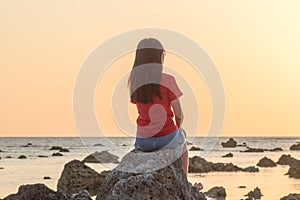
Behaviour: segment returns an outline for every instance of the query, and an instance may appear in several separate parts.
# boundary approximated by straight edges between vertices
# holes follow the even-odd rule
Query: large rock
[[[106,176],[108,171],[104,171],[100,174],[95,171],[81,162],[77,160],[73,160],[66,164],[65,165],[63,171],[58,181],[57,190],[69,195],[76,193],[77,193],[81,190],[86,190],[93,196],[97,194],[100,186],[104,180]]]
[[[293,193],[291,194],[290,194],[279,199],[282,200],[300,200],[300,194]]]
[[[96,151],[95,153],[91,154],[84,158],[82,162],[85,163],[113,163],[117,164],[119,163],[118,159],[119,157],[108,152],[109,151],[104,151],[100,152]]]
[[[257,165],[257,166],[264,167],[275,167],[276,165],[276,163],[272,160],[266,157],[262,157],[264,158],[260,159]]]
[[[4,198],[3,200],[49,200],[71,200],[71,198],[61,192],[56,192],[50,189],[46,186],[44,184],[36,183],[38,184],[33,184],[21,185],[19,188],[17,193],[15,194],[11,194]]]
[[[175,151],[166,149],[148,153],[140,152],[131,152],[124,156],[120,164],[108,174],[104,182],[99,190],[96,200],[116,200],[123,199],[121,200],[142,199],[175,199],[197,200],[206,200],[205,196],[189,183],[185,174],[182,168],[181,156]]]
[[[291,150],[300,150],[300,144],[295,144],[291,146],[290,149]]]
[[[221,187],[216,187],[218,186],[214,187],[210,189],[206,192],[204,194],[209,197],[212,198],[216,198],[218,199],[223,197],[224,198],[226,197],[226,193],[225,188]]]
[[[253,167],[252,166],[250,170],[249,166],[244,169],[235,165],[234,165],[231,163],[215,163],[206,161],[205,159],[198,156],[193,156],[195,157],[189,158],[189,172],[192,173],[203,173],[220,171],[225,172],[235,172],[239,171],[250,172],[257,172],[259,171],[257,168]]]
[[[221,143],[222,147],[226,148],[231,147],[236,147],[237,146],[237,142],[232,138],[230,138],[227,142],[223,142]]]

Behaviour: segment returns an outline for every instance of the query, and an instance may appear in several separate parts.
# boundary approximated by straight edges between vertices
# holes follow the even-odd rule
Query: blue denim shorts
[[[140,136],[136,137],[136,140],[134,145],[135,147],[135,149],[139,149],[144,152],[152,152],[161,149],[166,149],[164,148],[171,149],[175,149],[183,146],[185,142],[185,138],[182,130],[179,128],[173,132],[164,136],[158,137],[149,137],[151,138],[146,137],[142,137]]]

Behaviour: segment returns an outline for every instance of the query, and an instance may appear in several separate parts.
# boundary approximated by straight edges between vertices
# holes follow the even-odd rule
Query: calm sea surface
[[[0,137],[0,150],[5,151],[0,153],[0,167],[4,167],[0,171],[0,198],[6,197],[9,194],[17,192],[19,185],[33,183],[44,183],[50,188],[56,190],[56,185],[64,166],[64,164],[74,159],[81,160],[92,152],[106,150],[116,155],[121,159],[126,153],[133,149],[134,138],[116,138],[118,137],[105,138],[45,137],[32,138]],[[278,199],[290,193],[300,193],[300,180],[289,178],[284,175],[288,170],[289,166],[279,166],[272,168],[260,168],[260,173],[230,172],[217,172],[198,174],[189,174],[188,178],[191,183],[202,181],[205,191],[214,186],[222,186],[226,189],[227,195],[227,200],[237,200],[243,198],[245,194],[256,187],[260,188],[263,194],[263,200],[271,200]],[[277,147],[281,147],[284,151],[274,152],[252,153],[240,153],[246,147],[228,148],[222,148],[221,143],[227,141],[228,137],[221,137],[219,138],[188,138],[188,140],[194,144],[188,147],[194,146],[201,147],[205,151],[189,151],[189,157],[196,155],[203,156],[206,160],[216,162],[230,162],[242,167],[253,166],[257,164],[260,159],[266,156],[276,162],[282,154],[289,154],[300,160],[300,151],[290,151],[288,147],[300,141],[300,137],[235,137],[234,139],[239,143],[245,142],[249,146],[255,148],[265,148],[269,149]],[[48,150],[53,146],[60,146],[69,149],[71,152],[63,153],[63,157],[55,157],[51,156],[55,151]],[[105,170],[114,168],[117,164],[86,164],[99,172]],[[221,156],[230,152],[234,154],[233,158],[222,158]],[[28,159],[17,159],[21,155],[25,155]],[[51,180],[44,180],[43,176],[50,176]],[[238,186],[246,186],[246,188],[238,188]],[[26,148],[27,143],[33,144]],[[44,158],[38,155],[49,156]],[[10,155],[12,158],[5,158]]]

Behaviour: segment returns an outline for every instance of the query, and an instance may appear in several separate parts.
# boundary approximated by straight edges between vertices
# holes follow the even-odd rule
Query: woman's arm
[[[178,127],[179,128],[180,128],[183,120],[183,114],[180,103],[180,101],[178,98],[172,101],[171,102],[172,107],[174,112],[176,124]]]

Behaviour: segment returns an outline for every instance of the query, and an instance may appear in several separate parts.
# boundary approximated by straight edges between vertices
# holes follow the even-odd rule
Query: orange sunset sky
[[[0,95],[0,137],[27,136],[78,136],[73,118],[72,103],[73,90],[77,75],[83,62],[98,45],[117,34],[136,29],[148,27],[172,30],[187,36],[202,46],[215,64],[223,81],[226,97],[226,113],[223,130],[220,136],[300,136],[300,77],[300,2],[296,0],[249,0],[203,1],[199,0],[185,1],[130,0],[126,1],[117,0],[103,1],[53,0],[49,1],[33,0],[26,1],[2,0],[0,4]],[[205,136],[210,120],[212,108],[209,93],[202,79],[184,59],[177,55],[168,52],[164,63],[188,80],[197,97],[198,105],[189,104],[189,96],[184,96],[182,102],[186,118],[184,126],[189,129],[191,118],[195,117],[191,111],[197,106],[200,114],[199,126],[195,134],[199,136]],[[129,53],[114,60],[99,83],[95,96],[95,105],[97,118],[107,136],[123,136],[122,132],[115,126],[109,105],[111,94],[121,77],[130,70],[134,55]],[[128,104],[129,116],[134,123],[136,115],[133,106]],[[98,103],[102,97],[105,104]]]

